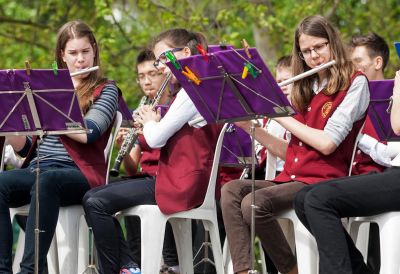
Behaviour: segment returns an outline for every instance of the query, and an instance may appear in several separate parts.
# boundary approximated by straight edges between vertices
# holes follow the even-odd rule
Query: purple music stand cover
[[[231,45],[208,45],[208,53],[212,53],[224,50],[232,50],[233,48],[233,46]]]
[[[229,124],[229,125],[225,133],[221,152],[220,159],[220,166],[235,167],[250,167],[252,163],[252,150],[251,139],[248,133],[247,133],[242,129],[233,124]]]
[[[391,127],[390,120],[390,114],[388,110],[389,106],[390,98],[393,93],[394,80],[379,80],[377,81],[369,81],[370,93],[370,103],[368,111],[368,115],[381,141],[400,141],[400,136],[395,135]]]
[[[86,132],[86,126],[83,119],[83,115],[78,103],[70,75],[68,70],[59,70],[56,76],[52,70],[39,69],[41,70],[30,70],[30,75],[24,70],[0,70],[0,135],[19,135],[56,134]],[[37,110],[38,119],[40,126],[34,120],[35,115],[31,108],[32,104],[29,104],[29,98],[33,98],[33,104]]]
[[[193,102],[200,113],[208,123],[220,123],[264,117],[288,116],[294,113],[286,97],[279,87],[255,48],[249,49],[252,58],[248,58],[243,50],[222,50],[208,54],[208,61],[201,55],[195,55],[185,58],[177,60],[183,70],[187,66],[201,81],[200,85],[197,85],[187,78],[180,70],[176,69],[172,62],[167,62],[168,66],[174,74]],[[255,79],[250,74],[244,79],[242,79],[243,64],[249,61],[260,74]]]

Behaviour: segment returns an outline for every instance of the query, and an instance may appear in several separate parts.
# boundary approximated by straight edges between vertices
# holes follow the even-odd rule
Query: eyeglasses
[[[146,73],[139,73],[139,74],[136,80],[138,84],[144,83],[146,80],[146,78],[150,80],[152,82],[163,75],[164,74],[160,71],[150,71]]]
[[[323,42],[325,43],[321,43],[314,46],[313,48],[305,49],[299,52],[299,57],[303,60],[307,59],[311,57],[311,56],[313,50],[316,54],[320,55],[324,52],[327,47],[329,43],[330,42]]]
[[[179,48],[174,48],[166,51],[160,54],[159,58],[154,61],[153,66],[157,69],[160,63],[165,64],[168,60],[167,56],[166,58],[166,53],[169,52],[173,53],[176,52],[180,51],[184,49],[184,47],[177,47]]]

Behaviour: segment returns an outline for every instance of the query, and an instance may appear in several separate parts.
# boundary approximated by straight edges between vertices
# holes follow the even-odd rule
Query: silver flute
[[[111,176],[115,177],[119,176],[119,172],[122,161],[126,154],[128,154],[133,147],[139,135],[139,131],[143,128],[141,127],[134,127],[130,129],[127,133],[115,160],[113,167],[109,172]],[[141,100],[137,109],[148,103],[149,103],[152,109],[153,109],[158,105],[161,98],[165,91],[172,76],[170,72],[164,80],[156,94],[155,98],[148,102],[148,96],[143,96]]]

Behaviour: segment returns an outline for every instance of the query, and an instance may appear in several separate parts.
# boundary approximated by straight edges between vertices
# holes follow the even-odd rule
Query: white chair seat
[[[172,227],[176,244],[180,266],[180,273],[193,274],[193,262],[191,223],[191,219],[202,220],[206,232],[209,232],[216,270],[218,274],[224,274],[221,245],[219,235],[215,198],[215,188],[218,172],[219,161],[223,138],[228,124],[225,124],[219,136],[216,146],[211,174],[205,198],[203,203],[200,207],[185,211],[169,215],[162,214],[157,205],[141,205],[124,210],[116,214],[120,217],[125,216],[139,216],[141,220],[141,269],[143,274],[151,274],[158,273],[160,264],[162,257],[162,250],[164,238],[166,221],[170,221]]]

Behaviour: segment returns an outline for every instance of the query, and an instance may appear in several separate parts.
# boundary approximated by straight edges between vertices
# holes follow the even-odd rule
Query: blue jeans
[[[21,264],[21,269],[20,274],[34,273],[35,211],[36,192],[35,188],[36,172],[28,168],[6,171],[0,174],[0,274],[12,274],[12,247],[13,239],[9,208],[30,204],[30,208],[26,226],[26,233],[24,254]],[[40,217],[39,223],[41,228],[44,232],[40,233],[39,258],[39,273],[42,273],[45,259],[53,237],[57,222],[60,206],[67,206],[81,203],[83,195],[90,189],[88,182],[79,169],[71,167],[48,166],[41,169],[39,179],[40,184],[39,195]]]

